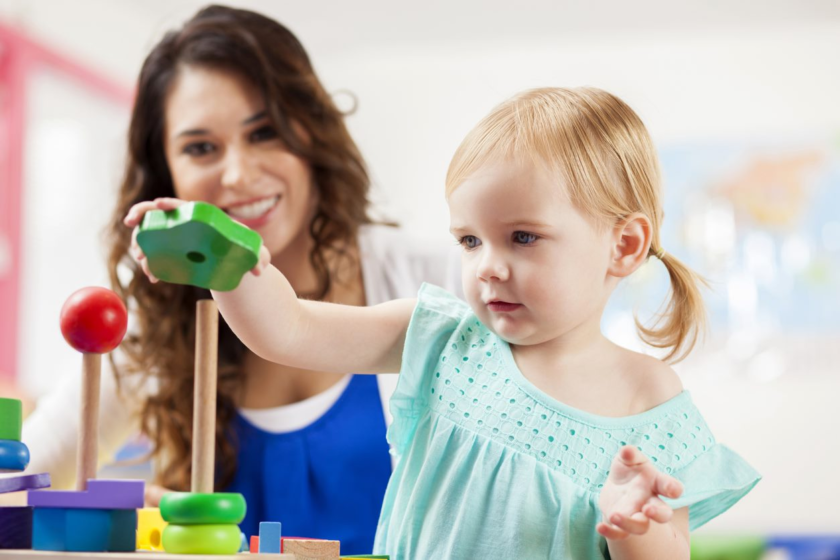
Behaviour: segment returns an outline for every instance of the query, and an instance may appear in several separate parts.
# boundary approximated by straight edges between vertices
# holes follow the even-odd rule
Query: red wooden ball
[[[127,327],[127,312],[124,304],[113,291],[99,287],[87,287],[74,292],[67,300],[61,310],[60,323],[62,333],[66,341],[75,349],[81,352],[102,354],[109,352],[118,346],[124,337]]]

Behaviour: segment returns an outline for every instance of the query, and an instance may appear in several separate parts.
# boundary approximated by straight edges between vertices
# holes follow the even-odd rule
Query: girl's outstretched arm
[[[287,279],[274,267],[269,265],[255,274],[246,274],[237,288],[229,292],[212,292],[222,315],[235,333],[249,349],[264,359],[299,368],[340,373],[379,373],[399,371],[406,332],[416,300],[406,299],[393,301],[370,307],[351,306],[298,299]]]

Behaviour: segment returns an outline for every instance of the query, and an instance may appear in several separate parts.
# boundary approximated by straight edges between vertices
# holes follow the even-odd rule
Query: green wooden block
[[[22,404],[20,400],[8,398],[0,398],[0,440],[7,440],[20,441],[21,437],[22,417]]]
[[[229,291],[237,287],[243,275],[257,265],[262,239],[256,232],[234,221],[220,209],[210,204],[201,202],[190,202],[170,211],[156,210],[146,213],[138,231],[137,241],[146,256],[150,270],[160,280],[171,283],[191,285],[218,291]]]

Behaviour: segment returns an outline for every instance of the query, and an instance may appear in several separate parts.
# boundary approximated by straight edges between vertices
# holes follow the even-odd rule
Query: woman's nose
[[[237,189],[246,187],[253,182],[257,175],[258,171],[256,164],[245,150],[233,148],[229,149],[224,160],[224,167],[221,181],[223,187]]]

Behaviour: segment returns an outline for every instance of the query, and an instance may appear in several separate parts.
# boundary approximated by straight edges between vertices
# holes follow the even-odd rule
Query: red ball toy
[[[60,323],[62,333],[66,341],[75,349],[81,352],[103,354],[111,351],[119,345],[125,334],[127,327],[127,312],[124,304],[113,291],[99,287],[87,287],[74,292],[67,300],[61,310]]]

